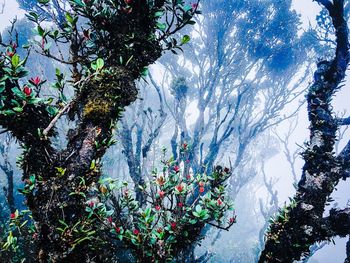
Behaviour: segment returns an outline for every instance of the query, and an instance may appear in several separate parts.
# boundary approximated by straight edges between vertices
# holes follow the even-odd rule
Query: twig
[[[67,111],[68,111],[74,102],[75,101],[72,101],[69,103],[60,111],[59,112],[50,123],[46,129],[44,129],[43,134],[46,137],[48,133],[54,126],[62,115]]]

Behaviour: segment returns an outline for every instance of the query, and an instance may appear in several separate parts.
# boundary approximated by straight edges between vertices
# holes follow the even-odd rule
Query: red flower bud
[[[141,232],[137,229],[136,229],[133,231],[134,235],[137,235]]]
[[[172,222],[170,223],[172,230],[175,230],[177,225],[176,222]]]
[[[27,86],[24,86],[23,92],[27,95],[25,96],[30,96],[32,92],[32,89]]]
[[[184,189],[184,186],[181,184],[180,184],[176,186],[177,191],[181,193]]]
[[[119,227],[115,227],[116,234],[117,232],[119,234],[121,230],[121,228]]]
[[[224,171],[227,175],[230,171],[230,169],[226,167],[225,166]]]
[[[174,166],[173,170],[174,170],[177,174],[180,170],[179,166]]]
[[[159,191],[158,193],[160,198],[164,198],[165,192],[163,191]]]
[[[89,40],[90,38],[90,30],[83,30],[83,34],[84,40]]]
[[[12,49],[7,49],[6,51],[6,55],[10,57],[13,57],[15,53]]]
[[[204,187],[200,187],[199,190],[200,193],[202,193],[206,190],[205,189]]]
[[[194,10],[198,8],[198,3],[193,3],[191,4],[192,10]]]
[[[220,207],[223,203],[220,198],[217,200],[217,203]]]
[[[236,222],[236,218],[235,217],[231,217],[229,220],[229,223],[232,224]]]
[[[158,233],[162,233],[163,231],[163,230],[160,226],[157,230]]]
[[[90,201],[89,204],[88,204],[90,208],[91,208],[96,204],[92,201]]]
[[[108,217],[107,220],[111,225],[113,221],[112,217]]]
[[[11,213],[10,216],[11,221],[12,220],[16,219],[16,214],[15,213]]]
[[[158,205],[154,207],[156,208],[155,209],[158,211],[162,208]]]
[[[180,202],[176,205],[181,208],[183,207],[183,203],[181,202]]]
[[[131,0],[125,0],[125,3],[129,5],[132,4],[133,1]]]

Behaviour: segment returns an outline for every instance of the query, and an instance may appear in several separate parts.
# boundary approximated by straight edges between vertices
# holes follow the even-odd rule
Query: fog
[[[212,228],[206,229],[205,238],[195,250],[198,257],[206,253],[212,253],[212,258],[207,262],[237,262],[246,263],[255,262],[260,249],[259,234],[266,220],[262,215],[260,204],[264,204],[267,211],[271,207],[270,196],[265,183],[270,181],[274,191],[278,191],[277,197],[279,206],[283,206],[295,193],[293,174],[290,161],[286,158],[285,145],[292,155],[297,151],[301,152],[304,144],[309,136],[307,112],[305,98],[307,88],[312,81],[316,63],[327,55],[323,50],[309,54],[308,50],[313,49],[314,39],[302,42],[298,38],[308,31],[310,27],[317,28],[316,17],[322,9],[312,0],[292,0],[292,8],[300,15],[301,25],[297,26],[297,33],[293,32],[293,28],[284,28],[292,32],[281,36],[284,31],[274,28],[263,37],[264,29],[259,27],[260,20],[264,15],[255,10],[254,1],[246,15],[252,17],[250,23],[240,18],[230,20],[222,10],[227,10],[234,5],[222,0],[203,0],[203,13],[193,30],[185,29],[182,33],[191,35],[191,41],[178,56],[168,53],[158,62],[149,69],[153,80],[139,81],[140,99],[128,108],[117,132],[117,144],[110,149],[104,159],[104,172],[109,176],[135,183],[130,176],[130,167],[125,151],[133,151],[135,155],[140,154],[134,145],[127,147],[127,143],[122,140],[128,132],[136,145],[139,134],[142,138],[140,142],[143,146],[155,131],[159,130],[152,142],[147,157],[134,164],[140,171],[140,177],[149,178],[153,166],[159,166],[159,154],[163,146],[168,149],[168,154],[176,153],[173,148],[183,143],[198,144],[193,170],[200,172],[212,172],[202,170],[203,163],[210,167],[219,164],[234,167],[233,179],[229,179],[229,191],[234,201],[237,223],[228,231],[219,231]],[[285,63],[289,54],[276,56],[275,61],[260,71],[259,66],[251,67],[250,62],[256,59],[265,60],[264,55],[257,52],[252,55],[241,50],[245,43],[252,49],[259,49],[259,43],[253,43],[255,38],[249,35],[254,28],[254,22],[257,28],[256,39],[269,41],[274,30],[278,31],[276,38],[291,38],[282,45],[286,50],[289,44],[301,46],[290,47],[293,59]],[[327,243],[308,260],[313,263],[344,262],[348,238],[335,238],[333,243]],[[0,17],[0,28],[6,36],[5,30],[16,16],[18,20],[24,19],[25,10],[20,9],[16,0],[4,0],[5,8]],[[348,77],[345,86],[336,94],[333,104],[338,115],[347,117],[349,111],[350,81]],[[334,201],[329,208],[336,207],[344,208],[348,205],[349,195],[349,182],[341,181],[333,195]],[[215,143],[216,148],[210,149],[215,131],[215,121],[214,117],[217,112],[222,113],[223,128],[216,134],[219,138]],[[300,155],[295,154],[294,164],[295,174],[298,181],[302,173],[303,160]],[[13,140],[10,151],[11,165],[16,166],[16,157],[21,151],[19,145]],[[239,96],[242,91],[243,101],[249,106],[238,108],[236,118],[230,111]],[[211,93],[214,99],[204,107],[202,113],[200,107],[201,99]],[[339,152],[350,138],[349,132],[344,128],[344,135],[338,146]],[[203,86],[211,84],[217,86],[213,92],[209,89],[198,95],[197,91]],[[222,30],[230,27],[234,28],[227,34],[220,29],[220,19],[216,16],[221,16],[225,23]],[[15,167],[15,183],[19,186],[21,171]],[[274,44],[266,44],[266,50],[260,51],[274,54]],[[219,144],[220,137],[229,132],[230,124],[236,128]],[[68,130],[66,121],[61,121],[59,130],[64,132]],[[248,89],[248,96],[239,88],[234,90],[239,83]],[[5,175],[1,173],[1,185],[6,185]],[[186,86],[185,99],[181,96],[182,86]],[[195,141],[197,131],[201,131],[199,143]],[[302,76],[306,69],[310,71],[301,82]],[[239,144],[245,144],[246,148],[240,152]],[[252,27],[248,30],[240,30],[239,26]],[[259,122],[263,124],[261,128],[254,130]],[[241,41],[237,46],[229,41]],[[224,54],[222,60],[218,54],[221,50]],[[272,110],[265,105],[273,103]],[[162,111],[168,116],[162,120]],[[236,53],[230,57],[229,50]],[[206,11],[211,12],[210,16],[206,17]],[[289,14],[287,19],[296,19]],[[211,41],[210,36],[219,38]],[[36,69],[39,74],[44,69]],[[244,75],[249,70],[251,75]],[[271,22],[266,18],[265,24]],[[276,48],[281,44],[277,41]],[[245,6],[239,6],[243,11]],[[220,49],[220,45],[227,46]]]

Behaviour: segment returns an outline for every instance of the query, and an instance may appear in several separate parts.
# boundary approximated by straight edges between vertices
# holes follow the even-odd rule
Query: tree
[[[308,75],[308,69],[302,77],[296,73],[303,65],[307,70],[311,62],[308,58],[308,33],[299,37],[297,33],[300,18],[290,9],[291,1],[237,1],[227,4],[223,9],[223,1],[216,1],[203,3],[203,12],[210,15],[206,18],[198,22],[198,28],[193,35],[193,39],[186,49],[186,56],[176,61],[174,57],[162,63],[166,66],[168,78],[172,80],[168,85],[172,98],[168,102],[169,116],[173,118],[174,128],[171,143],[174,156],[181,156],[179,152],[183,143],[187,143],[190,147],[188,166],[197,171],[210,171],[216,162],[229,151],[231,157],[234,172],[245,158],[245,154],[251,142],[269,128],[284,120],[288,116],[280,117],[279,114],[286,105],[297,98],[301,91],[300,87]],[[244,178],[243,174],[236,173],[231,179],[231,184],[239,190],[242,185],[250,179]],[[192,126],[184,118],[186,112],[195,110],[199,114]],[[293,85],[291,81],[297,81],[298,85]],[[191,72],[194,67],[195,73]]]
[[[85,1],[75,0],[67,2],[67,8],[64,12],[64,21],[57,19],[57,27],[48,28],[42,25],[45,14],[33,12],[28,14],[28,18],[36,24],[37,37],[36,42],[36,51],[51,59],[69,66],[71,70],[70,83],[74,90],[74,96],[69,102],[64,95],[66,84],[63,73],[57,68],[54,86],[58,94],[57,98],[44,96],[45,81],[38,77],[33,77],[28,82],[25,78],[28,73],[25,68],[26,59],[21,59],[17,52],[18,44],[14,38],[8,45],[2,43],[6,50],[2,51],[0,64],[1,92],[0,125],[14,136],[20,142],[24,151],[21,162],[26,202],[35,223],[35,233],[36,257],[39,262],[55,261],[56,262],[102,260],[109,252],[99,254],[90,247],[98,248],[94,234],[97,230],[92,221],[87,219],[86,202],[92,188],[98,185],[101,174],[99,161],[110,145],[116,121],[126,106],[135,100],[138,93],[135,83],[146,71],[146,67],[156,61],[164,50],[176,48],[177,44],[169,44],[172,35],[185,26],[193,23],[192,17],[198,13],[196,4],[185,6],[183,2],[149,1],[118,1],[117,5],[109,1]],[[63,149],[56,148],[53,142],[58,135],[55,127],[60,118],[68,113],[71,120],[76,120],[76,126],[67,133],[67,146]],[[68,55],[58,52],[58,56],[50,51],[52,43],[59,47],[64,44],[69,45],[70,51]],[[51,14],[51,3],[47,0],[42,0],[39,8]],[[20,219],[21,215],[15,213],[14,220]],[[167,17],[173,17],[169,23]],[[59,1],[52,1],[53,6]]]
[[[307,92],[308,115],[310,123],[310,138],[303,155],[305,162],[301,179],[298,184],[297,193],[289,205],[281,209],[274,221],[270,225],[266,237],[265,247],[258,262],[291,262],[295,260],[299,260],[301,256],[307,256],[310,246],[318,242],[329,240],[335,236],[348,236],[349,222],[349,209],[332,209],[328,216],[324,216],[325,207],[331,194],[341,179],[345,179],[348,173],[349,142],[338,156],[334,152],[337,131],[343,122],[335,117],[332,111],[331,99],[340,88],[350,59],[349,54],[348,28],[344,15],[344,0],[336,0],[332,2],[327,0],[316,1],[323,5],[329,13],[335,30],[336,38],[336,47],[334,59],[320,61],[317,65],[317,69],[314,75],[314,81]]]

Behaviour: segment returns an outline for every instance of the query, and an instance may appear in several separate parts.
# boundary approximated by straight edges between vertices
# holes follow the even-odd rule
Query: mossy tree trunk
[[[298,186],[296,195],[290,205],[281,209],[275,220],[271,223],[267,232],[265,248],[260,257],[259,262],[292,262],[308,255],[309,247],[314,243],[331,239],[336,236],[345,236],[350,234],[350,209],[338,210],[331,210],[329,216],[324,217],[325,207],[328,200],[340,179],[347,177],[347,170],[349,166],[350,144],[347,145],[339,156],[335,156],[334,149],[339,122],[336,118],[332,110],[331,100],[344,78],[349,61],[349,49],[347,24],[344,18],[344,0],[334,0],[333,3],[327,0],[318,0],[329,12],[335,29],[337,46],[334,59],[330,61],[322,61],[318,63],[314,78],[314,82],[310,87],[307,95],[308,113],[310,124],[310,139],[306,149],[303,154],[305,162],[301,179]]]
[[[91,189],[97,187],[101,174],[101,159],[110,145],[106,143],[112,139],[116,123],[125,107],[137,99],[138,92],[135,83],[142,75],[147,67],[160,57],[164,49],[176,48],[176,41],[167,42],[167,39],[187,24],[193,24],[192,18],[197,12],[196,7],[183,13],[184,2],[178,0],[176,5],[170,4],[163,0],[149,1],[121,1],[117,7],[110,1],[82,1],[74,0],[69,2],[70,8],[67,12],[65,23],[58,25],[59,30],[64,29],[62,35],[70,46],[69,58],[57,60],[70,66],[72,71],[71,81],[76,93],[70,103],[60,109],[55,118],[50,115],[45,104],[40,102],[25,104],[20,112],[7,115],[2,110],[0,117],[0,125],[11,133],[21,144],[24,150],[21,163],[27,205],[33,217],[37,234],[35,242],[37,250],[35,262],[98,262],[111,260],[111,255],[115,254],[111,242],[105,250],[99,239],[92,234],[98,231],[98,225],[87,218],[86,207],[88,198],[93,198]],[[18,77],[11,75],[7,76],[10,71],[7,67],[14,67],[10,57],[9,62],[0,61],[0,74],[2,91],[1,110],[12,109],[12,102],[20,97],[24,102],[30,98],[31,90],[23,89]],[[62,150],[55,147],[53,142],[58,136],[55,126],[58,119],[67,113],[70,118],[76,121],[76,126],[67,133],[67,146]],[[83,30],[78,28],[77,22],[80,17],[89,22],[83,25],[89,29]],[[91,66],[98,58],[103,59],[104,65],[96,70]],[[163,16],[172,16],[173,20],[163,25],[157,21]],[[16,47],[8,47],[14,57]],[[56,59],[50,52],[44,52],[50,58]],[[42,43],[46,43],[46,35],[42,35]],[[41,21],[37,22],[39,29]]]

